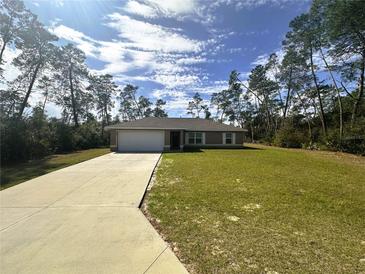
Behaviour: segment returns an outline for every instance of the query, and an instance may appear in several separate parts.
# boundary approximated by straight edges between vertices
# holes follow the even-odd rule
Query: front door
[[[180,132],[178,131],[173,131],[171,132],[170,133],[170,139],[171,149],[174,150],[179,150],[180,148]]]

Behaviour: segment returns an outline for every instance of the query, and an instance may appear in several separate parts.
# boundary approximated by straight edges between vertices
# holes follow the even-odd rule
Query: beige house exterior
[[[224,124],[210,120],[195,118],[157,118],[152,117],[139,120],[121,123],[107,127],[106,130],[110,132],[110,147],[112,151],[169,151],[196,148],[238,148],[243,147],[244,137],[246,130],[235,126]]]

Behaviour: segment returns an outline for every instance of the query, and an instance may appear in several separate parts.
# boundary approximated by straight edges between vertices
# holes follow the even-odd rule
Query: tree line
[[[61,45],[57,36],[53,35],[24,4],[21,0],[2,0],[0,4],[0,34],[1,38],[0,55],[0,73],[1,89],[0,100],[1,136],[1,158],[5,163],[42,157],[51,153],[108,145],[108,136],[104,132],[104,127],[121,119],[130,120],[150,116],[163,117],[167,116],[163,106],[167,103],[160,99],[153,104],[149,98],[142,96],[137,96],[138,87],[130,85],[125,86],[122,90],[116,85],[111,75],[91,73],[87,66],[85,53],[72,44]],[[18,72],[15,78],[10,80],[5,78],[5,60],[7,49],[18,54],[10,63]],[[60,119],[48,117],[45,110],[47,105],[52,102],[62,110]],[[36,92],[42,96],[37,105],[32,107],[29,102],[32,95]],[[119,115],[113,118],[111,113],[116,101],[120,102]]]
[[[364,92],[365,52],[365,6],[363,1],[351,0],[313,0],[309,11],[293,19],[289,25],[290,29],[282,43],[282,59],[273,52],[264,64],[257,65],[250,73],[247,81],[241,81],[239,73],[235,70],[231,72],[227,89],[212,94],[210,104],[216,111],[213,118],[220,121],[227,121],[248,129],[251,141],[262,141],[286,147],[320,147],[357,153],[365,153],[365,115]],[[195,94],[187,109],[188,114],[198,117],[202,111],[208,119],[211,115],[199,94]]]
[[[248,129],[251,141],[261,141],[288,147],[322,147],[364,154],[365,111],[364,96],[365,44],[365,6],[362,1],[348,0],[314,0],[309,11],[292,20],[282,46],[283,58],[272,53],[265,64],[256,66],[251,72],[247,81],[243,81],[237,71],[231,71],[227,88],[212,95],[209,105],[197,93],[189,103],[187,113],[199,117],[232,123]],[[87,68],[85,53],[72,44],[62,44],[20,0],[0,0],[0,106],[1,160],[5,163],[43,157],[51,153],[108,145],[108,136],[104,131],[105,126],[124,120],[132,120],[150,116],[167,117],[164,107],[166,102],[160,99],[153,103],[148,97],[138,95],[138,86],[126,85],[121,91],[111,75],[93,73]],[[18,73],[11,79],[6,79],[7,60],[6,55],[10,50],[17,55],[10,63]],[[50,103],[56,104],[61,110],[61,118],[49,118],[45,110]],[[29,100],[36,92],[40,101],[31,107]],[[112,118],[112,110],[117,102],[119,113]]]

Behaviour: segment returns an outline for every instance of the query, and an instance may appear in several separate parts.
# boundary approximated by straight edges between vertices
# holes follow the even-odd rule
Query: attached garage
[[[139,152],[137,151],[146,152],[150,152],[163,151],[164,147],[164,130],[117,130],[117,141],[118,151],[123,152]]]
[[[191,118],[146,117],[142,119],[122,122],[122,123],[110,125],[104,128],[110,133],[110,149],[114,152],[155,152],[184,150],[184,148],[192,149],[203,148],[242,148],[244,139],[244,135],[245,129],[217,122],[209,119]]]

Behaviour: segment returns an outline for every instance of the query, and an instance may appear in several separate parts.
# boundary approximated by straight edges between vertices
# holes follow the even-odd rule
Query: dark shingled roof
[[[245,129],[217,122],[211,120],[196,118],[163,118],[149,117],[138,120],[125,122],[113,125],[107,126],[105,130],[118,129],[180,129],[190,131],[233,131],[231,132],[248,131]]]

